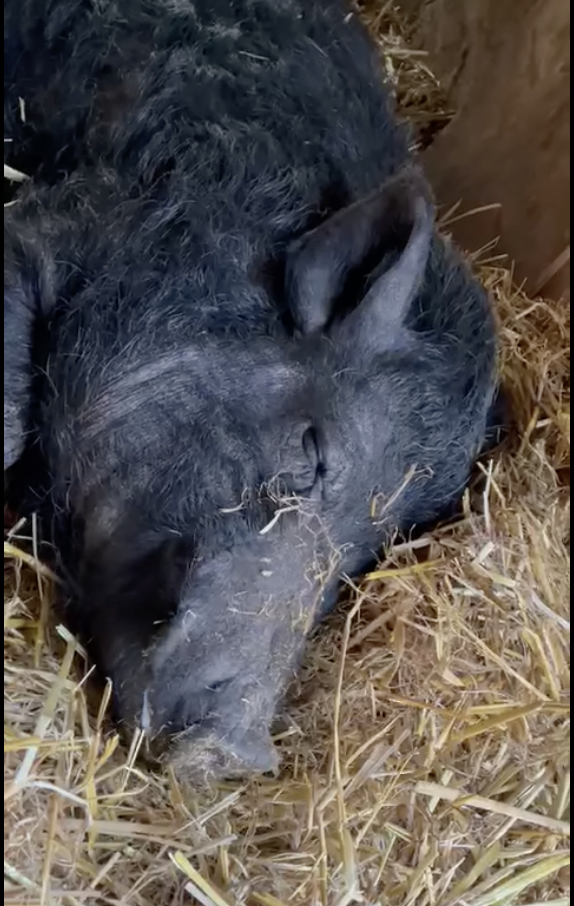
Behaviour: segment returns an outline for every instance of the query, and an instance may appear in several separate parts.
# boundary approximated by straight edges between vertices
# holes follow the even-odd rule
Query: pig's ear
[[[380,348],[394,345],[402,329],[410,306],[423,280],[431,246],[434,224],[434,209],[427,183],[420,171],[411,168],[388,182],[374,194],[335,215],[319,227],[296,241],[288,250],[286,276],[291,310],[297,329],[304,335],[320,334],[327,331],[336,335],[342,327],[349,340],[352,336],[363,347],[363,339]]]

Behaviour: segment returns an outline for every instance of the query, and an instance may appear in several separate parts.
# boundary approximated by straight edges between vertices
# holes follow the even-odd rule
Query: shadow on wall
[[[458,114],[426,154],[426,166],[441,204],[449,207],[461,199],[464,211],[498,203],[502,207],[460,221],[454,228],[457,240],[473,252],[499,235],[500,251],[516,262],[518,280],[527,280],[529,292],[542,292],[554,298],[570,298],[570,0],[398,0],[405,10],[416,17],[416,42],[430,52],[432,66],[441,79]]]

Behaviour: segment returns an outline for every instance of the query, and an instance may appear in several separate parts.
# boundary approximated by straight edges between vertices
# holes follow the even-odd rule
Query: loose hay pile
[[[543,903],[564,906],[570,902],[569,585],[569,316],[564,307],[530,300],[513,289],[509,273],[487,265],[481,270],[497,302],[504,340],[503,373],[512,390],[517,426],[511,445],[483,467],[463,523],[400,549],[353,593],[351,606],[314,642],[289,711],[290,723],[279,741],[284,756],[281,777],[199,793],[179,787],[173,776],[153,776],[138,767],[136,739],[130,753],[120,748],[106,719],[106,700],[88,709],[84,660],[74,640],[48,621],[52,583],[27,557],[5,543],[5,902],[11,906],[195,906],[460,906],[508,906]],[[377,18],[383,46],[400,86],[399,96],[424,129],[446,116],[438,87],[418,56],[406,53],[392,10]]]

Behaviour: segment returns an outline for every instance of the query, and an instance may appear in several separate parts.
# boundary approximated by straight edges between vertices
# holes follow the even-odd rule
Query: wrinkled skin
[[[433,207],[424,178],[413,166],[407,150],[408,134],[395,121],[372,45],[344,4],[335,0],[125,0],[8,0],[5,4],[5,134],[15,140],[4,148],[9,164],[36,175],[5,214],[5,464],[30,486],[70,591],[69,619],[86,640],[102,673],[113,678],[115,714],[123,724],[144,726],[154,751],[190,774],[267,771],[277,764],[268,730],[311,627],[334,605],[341,574],[356,575],[371,562],[392,533],[437,520],[459,499],[484,440],[494,395],[495,331],[487,297],[449,246],[433,232]],[[26,102],[26,123],[19,116],[18,96]]]

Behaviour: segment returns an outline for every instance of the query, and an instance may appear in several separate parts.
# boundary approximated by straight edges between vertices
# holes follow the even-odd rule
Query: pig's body
[[[102,670],[114,679],[118,717],[141,722],[161,742],[179,733],[177,760],[216,771],[267,769],[273,762],[267,729],[310,626],[334,602],[338,575],[361,571],[392,532],[436,519],[459,497],[482,444],[494,389],[494,329],[487,298],[449,247],[432,235],[432,210],[423,178],[410,168],[406,132],[395,122],[373,48],[356,19],[339,0],[125,0],[93,2],[6,2],[5,127],[14,139],[9,162],[39,174],[7,212],[5,282],[5,467],[17,460],[27,438],[45,477],[29,476],[44,503],[73,597],[72,611]],[[18,96],[26,100],[26,124],[20,122]]]

